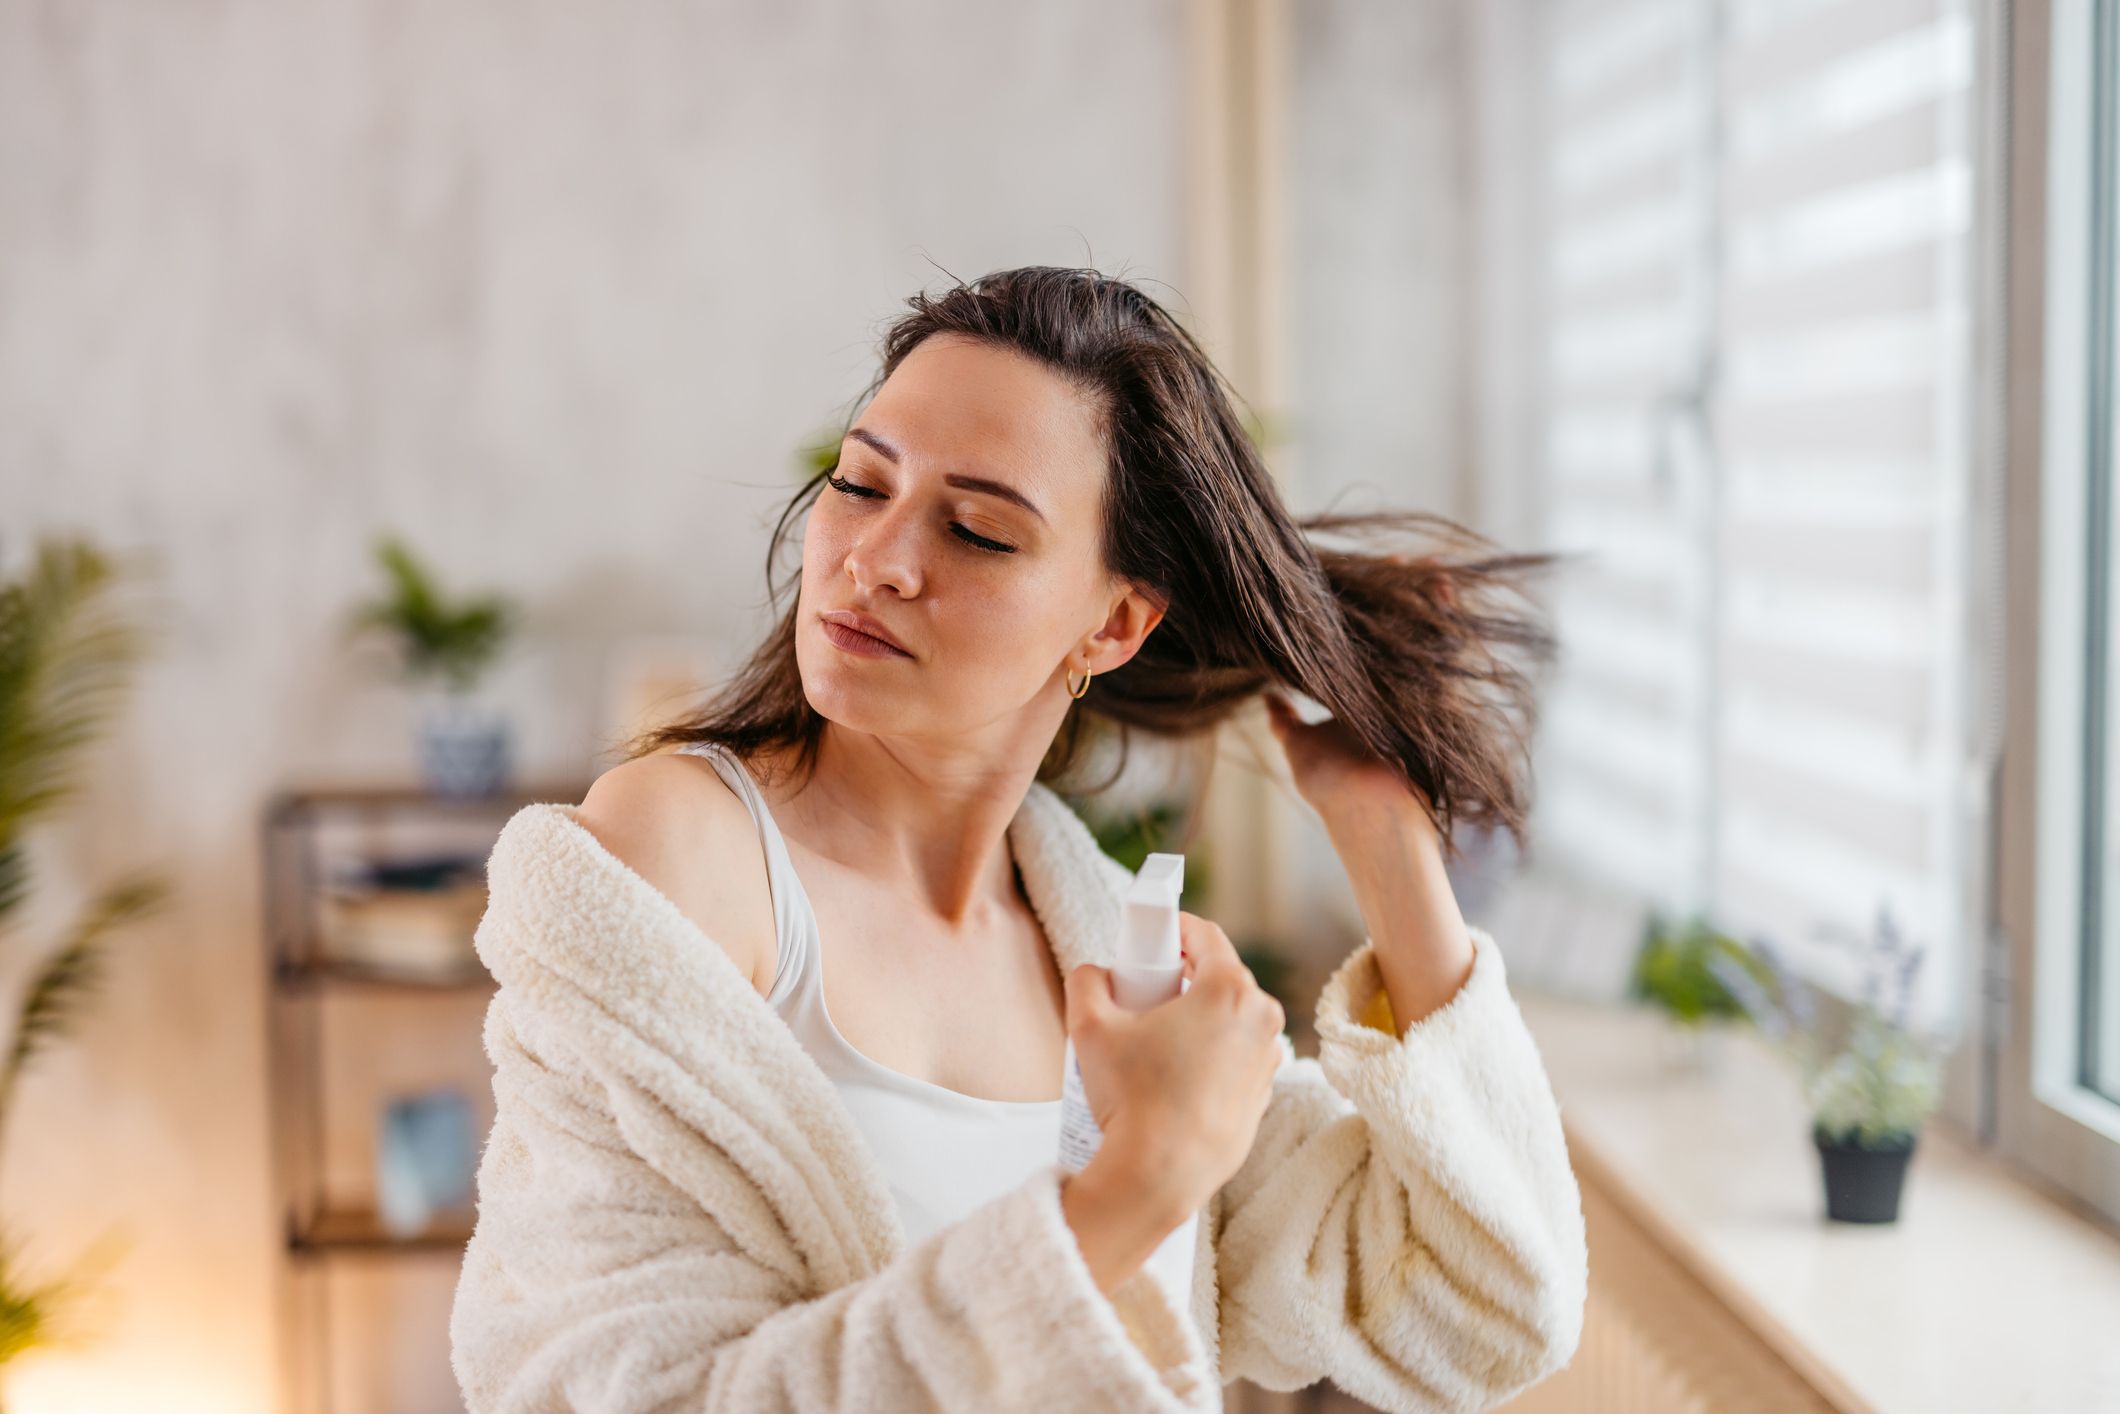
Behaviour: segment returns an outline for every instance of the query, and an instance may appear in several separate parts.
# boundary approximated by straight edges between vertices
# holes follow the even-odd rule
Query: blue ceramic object
[[[445,694],[430,699],[419,715],[419,750],[427,790],[438,796],[455,799],[485,799],[504,791],[511,773],[510,723],[501,712],[480,707],[467,699]]]
[[[377,1209],[382,1227],[397,1238],[410,1238],[427,1228],[437,1212],[469,1203],[475,1178],[476,1153],[470,1100],[455,1088],[441,1088],[392,1098],[386,1105],[377,1150]]]

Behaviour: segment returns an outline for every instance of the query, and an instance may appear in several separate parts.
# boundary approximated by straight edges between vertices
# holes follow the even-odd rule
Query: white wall
[[[584,777],[604,723],[603,673],[622,639],[665,632],[704,636],[732,661],[764,626],[763,536],[794,481],[790,457],[867,381],[876,332],[915,288],[1009,264],[1087,264],[1143,278],[1212,325],[1228,313],[1186,267],[1218,241],[1190,224],[1199,109],[1187,107],[1189,15],[1218,0],[1088,0],[1000,6],[965,0],[582,6],[241,0],[161,6],[0,0],[0,569],[16,568],[32,534],[71,529],[164,555],[168,627],[127,717],[101,751],[85,809],[48,843],[48,897],[144,863],[180,879],[176,908],[125,942],[108,991],[79,1037],[32,1080],[0,1156],[0,1218],[35,1236],[32,1258],[63,1259],[114,1222],[128,1233],[101,1339],[84,1355],[36,1361],[10,1386],[19,1409],[263,1410],[272,1406],[279,1216],[268,1203],[257,821],[266,792],[290,779],[407,775],[410,719],[401,695],[335,639],[345,605],[374,588],[370,535],[398,528],[458,586],[515,592],[532,615],[524,647],[494,687],[514,707],[526,777]],[[1462,0],[1286,0],[1285,331],[1297,509],[1383,501],[1468,512]],[[384,1329],[411,1354],[341,1406],[438,1408],[452,1396],[440,1361],[452,1264],[440,1261],[412,1292],[379,1287],[379,1267],[351,1269],[336,1296],[350,1333]],[[1319,830],[1298,840],[1304,918],[1347,903],[1337,863]],[[29,939],[0,959],[19,978]]]
[[[1294,444],[1300,460],[1305,511],[1396,505],[1461,516],[1467,503],[1466,426],[1471,377],[1465,356],[1469,303],[1465,280],[1467,224],[1465,10],[1461,0],[1290,0],[1290,93],[1288,253]]]
[[[1183,7],[1176,0],[618,5],[308,3],[46,4],[0,0],[0,554],[15,568],[31,534],[80,527],[108,546],[161,549],[171,622],[128,718],[101,751],[87,808],[51,852],[91,882],[132,864],[160,864],[182,882],[174,911],[131,938],[83,1035],[32,1082],[6,1141],[0,1212],[56,1261],[114,1221],[131,1232],[102,1338],[87,1355],[40,1362],[14,1384],[19,1409],[265,1410],[273,1399],[270,1319],[280,1217],[268,1207],[256,822],[264,793],[290,777],[407,773],[409,722],[396,691],[366,675],[333,638],[343,606],[372,587],[370,532],[399,527],[461,587],[502,587],[526,598],[534,629],[499,688],[516,706],[527,775],[580,775],[601,723],[598,675],[616,637],[661,629],[706,633],[735,652],[760,629],[765,518],[793,486],[789,455],[866,381],[878,326],[915,287],[1008,264],[1085,263],[1183,285]],[[424,1399],[434,1364],[378,1377]]]
[[[1471,95],[1465,62],[1470,22],[1466,0],[1288,0],[1287,267],[1292,502],[1300,512],[1411,508],[1469,519],[1473,509],[1471,402],[1476,383],[1467,334],[1472,312],[1467,244],[1472,216],[1466,146]],[[1335,917],[1359,941],[1362,928],[1328,837],[1312,812],[1303,809],[1293,828],[1295,920]]]

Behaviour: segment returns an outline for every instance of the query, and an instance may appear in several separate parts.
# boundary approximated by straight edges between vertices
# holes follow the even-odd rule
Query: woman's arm
[[[1472,969],[1476,952],[1448,879],[1438,831],[1415,797],[1403,791],[1341,805],[1324,821],[1374,945],[1381,982],[1399,1035],[1409,1026],[1435,1012],[1460,992]]]
[[[1058,1165],[901,1253],[880,1270],[821,1295],[806,1294],[805,1265],[748,1166],[758,1165],[789,1185],[809,1181],[770,1154],[732,1155],[685,1133],[656,1094],[610,1067],[595,1066],[537,1024],[537,1004],[502,988],[489,1008],[485,1044],[495,1065],[496,1121],[479,1164],[479,1220],[464,1261],[450,1320],[452,1366],[472,1414],[528,1414],[532,1411],[967,1411],[1098,1408],[1178,1411],[1213,1407],[1199,1344],[1146,1272],[1117,1273],[1108,1299],[1066,1219]]]
[[[1588,1267],[1579,1196],[1544,1067],[1509,995],[1500,954],[1490,936],[1475,928],[1472,975],[1445,1005],[1397,1035],[1390,1024],[1372,941],[1339,967],[1318,1003],[1319,1058],[1288,1056],[1246,1163],[1217,1194],[1216,1243],[1222,1373],[1276,1389],[1297,1389],[1323,1376],[1383,1410],[1486,1410],[1568,1363],[1580,1337]]]
[[[1382,774],[1313,752],[1306,784],[1349,875],[1369,936],[1330,979],[1318,1004],[1319,1058],[1299,1061],[1290,1049],[1250,1154],[1218,1195],[1217,1242],[1223,1375],[1293,1390],[1326,1374],[1358,1397],[1390,1410],[1484,1410],[1567,1364],[1580,1338],[1588,1269],[1580,1197],[1544,1066],[1508,991],[1502,957],[1491,936],[1466,926],[1451,893],[1435,828],[1418,798]]]
[[[1108,1136],[1088,1165],[1062,1181],[1062,1207],[1096,1286],[1108,1296],[1118,1294],[1172,1231],[1194,1218],[1181,1201],[1162,1201],[1163,1188],[1143,1166],[1133,1163],[1121,1143]]]

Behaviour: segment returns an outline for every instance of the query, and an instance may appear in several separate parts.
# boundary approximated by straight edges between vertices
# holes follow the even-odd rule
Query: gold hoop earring
[[[1089,686],[1092,670],[1085,664],[1084,676],[1080,690],[1075,690],[1072,679],[1072,670],[1068,669],[1065,675],[1070,697],[1078,700],[1085,695]]]

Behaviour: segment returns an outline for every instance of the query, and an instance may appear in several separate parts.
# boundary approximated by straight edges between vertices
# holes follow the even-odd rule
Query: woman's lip
[[[871,635],[863,633],[833,619],[820,619],[821,625],[828,640],[844,650],[861,656],[884,657],[910,657],[911,655]]]
[[[823,610],[819,616],[823,621],[835,623],[852,632],[881,642],[904,656],[913,656],[882,622],[856,610]]]

